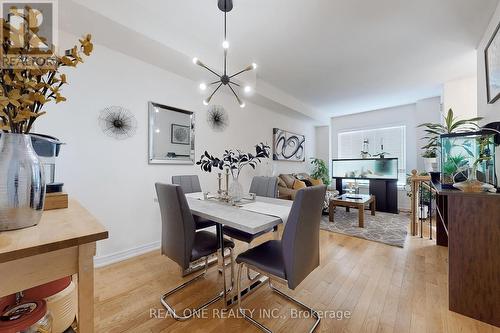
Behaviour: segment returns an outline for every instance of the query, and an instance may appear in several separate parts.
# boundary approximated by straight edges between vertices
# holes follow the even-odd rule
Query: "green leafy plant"
[[[321,179],[325,185],[330,185],[329,171],[325,161],[317,158],[311,158],[311,163],[313,166],[313,170],[311,174],[311,177],[315,179]]]
[[[436,149],[426,149],[422,155],[423,158],[436,158],[437,156],[437,154]]]
[[[443,173],[444,181],[448,183],[453,182],[456,174],[462,172],[468,168],[468,161],[466,157],[461,154],[453,156],[449,156],[443,166]]]
[[[427,135],[421,139],[427,139],[428,143],[421,149],[428,150],[436,150],[440,148],[440,144],[439,139],[442,134],[458,133],[476,131],[482,129],[475,123],[483,119],[482,117],[477,117],[463,120],[459,120],[455,117],[452,109],[449,109],[445,117],[443,114],[444,124],[436,123],[424,123],[417,126],[420,127],[424,127]]]

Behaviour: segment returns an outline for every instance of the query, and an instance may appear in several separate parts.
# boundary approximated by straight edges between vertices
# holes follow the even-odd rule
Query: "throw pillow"
[[[311,179],[311,181],[312,185],[316,186],[319,185],[323,185],[323,181],[320,179]]]
[[[307,179],[303,179],[305,180],[301,180],[307,185],[305,186],[309,187],[313,186],[312,181]]]
[[[306,188],[306,184],[302,181],[298,180],[295,180],[293,184],[293,189],[295,190],[299,190],[303,188]]]
[[[286,184],[281,177],[278,177],[278,186],[281,187],[285,187],[286,189],[287,185]]]
[[[280,175],[280,177],[285,183],[287,188],[293,188],[293,186],[295,179],[294,177],[288,174],[284,174]]]

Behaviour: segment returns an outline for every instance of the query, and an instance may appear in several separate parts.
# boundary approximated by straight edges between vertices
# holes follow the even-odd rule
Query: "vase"
[[[11,230],[37,225],[41,218],[43,210],[45,194],[45,184],[42,164],[39,159],[33,148],[30,136],[23,134],[3,133],[0,138],[0,231]]]
[[[482,192],[484,183],[481,182],[477,180],[477,169],[474,165],[474,167],[468,169],[467,180],[453,184],[453,187],[457,188],[464,192],[470,192],[475,193]]]
[[[229,190],[229,195],[232,199],[234,202],[238,202],[242,199],[244,194],[243,191],[243,187],[240,182],[239,183],[238,177],[233,177],[233,180],[230,185]]]

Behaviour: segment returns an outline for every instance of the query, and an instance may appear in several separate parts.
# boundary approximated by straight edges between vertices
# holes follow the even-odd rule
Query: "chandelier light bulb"
[[[199,86],[200,90],[205,91],[207,89],[207,85],[205,83],[201,83]]]
[[[252,63],[252,65],[251,65],[254,70],[258,68],[256,67],[258,67],[256,63]]]
[[[194,57],[192,60],[193,64],[197,64],[199,60],[197,57]]]
[[[244,88],[244,92],[246,93],[250,93],[252,90],[253,89],[249,86],[245,86]]]
[[[204,105],[208,106],[209,105],[209,101],[206,99],[204,99],[203,102]]]
[[[224,40],[222,44],[223,49],[226,49],[226,51],[229,47],[229,42],[226,40]]]
[[[243,102],[240,102],[240,108],[245,108],[246,105],[245,102],[241,101]]]

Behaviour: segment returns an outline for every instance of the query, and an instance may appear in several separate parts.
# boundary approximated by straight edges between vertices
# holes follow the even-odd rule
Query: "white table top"
[[[271,228],[282,223],[282,221],[279,217],[267,215],[245,210],[238,207],[212,200],[201,200],[193,195],[187,195],[187,200],[192,213],[199,216],[230,227],[246,232],[254,234]],[[257,197],[255,201],[270,203],[278,205],[291,207],[292,201],[263,197]],[[242,203],[249,202],[244,200]]]

